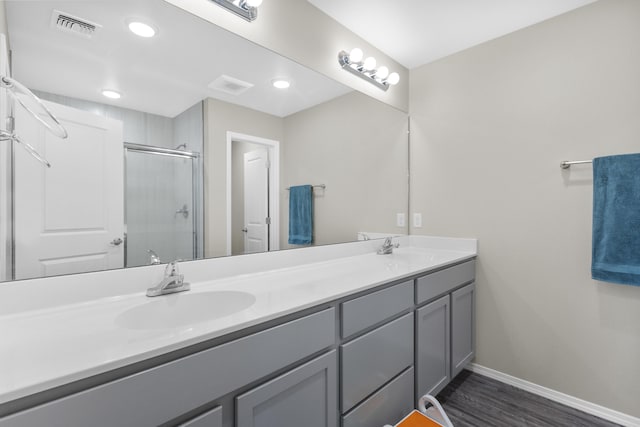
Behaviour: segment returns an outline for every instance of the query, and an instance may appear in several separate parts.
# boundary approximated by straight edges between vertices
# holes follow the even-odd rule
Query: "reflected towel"
[[[289,237],[288,244],[306,245],[312,243],[313,222],[312,185],[302,185],[300,186],[294,186],[290,187],[289,211]]]
[[[592,279],[603,281],[640,286],[640,154],[629,154],[596,158],[593,162],[593,225],[592,248]]]

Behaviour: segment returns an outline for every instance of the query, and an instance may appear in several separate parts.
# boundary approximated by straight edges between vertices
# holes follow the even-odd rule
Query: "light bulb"
[[[252,7],[256,8],[260,6],[262,4],[263,0],[246,0],[245,4],[250,7]]]
[[[350,51],[349,55],[349,59],[351,63],[358,63],[362,61],[363,57],[363,52],[360,48],[355,48]]]
[[[290,82],[284,79],[276,79],[272,81],[272,85],[276,88],[281,89],[286,89],[290,87]]]
[[[376,71],[375,76],[381,79],[385,79],[389,74],[389,69],[385,66],[380,66]]]
[[[395,85],[399,82],[400,78],[399,74],[395,72],[393,72],[387,77],[386,82],[391,85]]]
[[[118,92],[113,90],[107,89],[106,89],[102,91],[103,96],[104,96],[111,99],[117,99],[121,98],[121,94]]]
[[[369,57],[365,59],[363,65],[363,69],[369,71],[373,70],[376,66],[376,61],[374,57]]]
[[[149,25],[142,22],[132,21],[128,25],[129,30],[135,34],[141,37],[148,38],[153,37],[156,33],[155,29]]]

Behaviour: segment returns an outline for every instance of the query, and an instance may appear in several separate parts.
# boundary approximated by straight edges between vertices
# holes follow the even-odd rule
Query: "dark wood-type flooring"
[[[456,377],[437,397],[441,403],[455,427],[474,426],[508,427],[517,426],[552,426],[557,427],[572,426],[585,426],[612,427],[618,425],[555,402],[481,375],[465,370]]]

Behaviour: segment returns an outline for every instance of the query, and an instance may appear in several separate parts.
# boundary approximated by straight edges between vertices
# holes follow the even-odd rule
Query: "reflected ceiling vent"
[[[80,36],[88,39],[92,38],[95,33],[102,28],[102,26],[84,19],[56,10],[54,10],[51,19],[51,25],[52,27],[62,31]]]
[[[208,85],[209,88],[215,90],[223,92],[228,94],[235,95],[239,95],[243,93],[255,85],[226,75],[222,75]]]

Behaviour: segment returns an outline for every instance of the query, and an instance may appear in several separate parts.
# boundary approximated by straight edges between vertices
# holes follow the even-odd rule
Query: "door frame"
[[[280,142],[274,140],[235,132],[227,131],[226,138],[227,139],[226,148],[226,255],[232,255],[232,146],[233,142],[242,142],[255,144],[264,146],[268,152],[270,165],[269,172],[269,216],[271,220],[269,232],[269,251],[280,250],[280,199],[279,195],[280,181]]]

